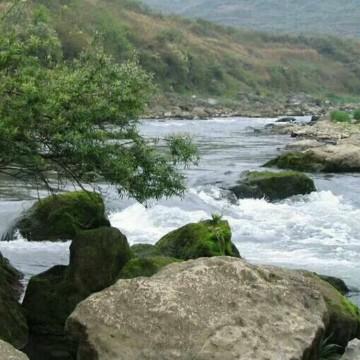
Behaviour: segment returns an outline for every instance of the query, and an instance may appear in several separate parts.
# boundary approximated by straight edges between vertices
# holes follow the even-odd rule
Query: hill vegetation
[[[315,1],[307,0],[196,0],[142,0],[150,6],[166,13],[173,13],[194,18],[200,17],[222,24],[264,31],[294,33],[311,33],[328,34],[344,36],[360,36],[360,0],[319,0]]]
[[[282,96],[292,93],[305,93],[318,96],[354,96],[360,94],[360,64],[357,60],[360,56],[360,41],[345,41],[332,37],[314,37],[273,35],[224,27],[202,20],[188,20],[175,16],[166,16],[158,14],[131,0],[32,0],[34,12],[54,28],[60,41],[65,58],[70,59],[78,56],[82,50],[100,43],[119,63],[133,57],[135,51],[141,66],[154,75],[154,82],[158,85],[159,93],[168,95],[175,93],[185,97],[199,95],[238,100],[241,94],[248,93],[259,94],[263,96]]]

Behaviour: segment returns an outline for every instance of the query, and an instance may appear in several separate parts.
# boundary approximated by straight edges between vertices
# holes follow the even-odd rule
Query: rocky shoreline
[[[265,166],[293,170],[309,172],[327,172],[331,173],[352,172],[360,172],[360,124],[350,123],[338,123],[331,121],[328,115],[313,123],[302,125],[292,123],[278,124],[271,129],[272,133],[287,134],[298,140],[286,146],[286,151],[275,159],[268,162]]]
[[[286,98],[281,99],[253,94],[243,94],[237,101],[230,104],[213,98],[204,99],[194,96],[191,98],[183,98],[168,96],[166,99],[160,98],[149,105],[143,117],[145,119],[186,119],[190,120],[203,119],[207,119],[217,117],[244,117],[255,118],[260,117],[271,118],[275,118],[283,116],[323,116],[329,112],[338,109],[346,111],[351,111],[360,107],[359,103],[348,103],[340,106],[334,102],[327,100],[315,98],[304,94],[290,95]]]

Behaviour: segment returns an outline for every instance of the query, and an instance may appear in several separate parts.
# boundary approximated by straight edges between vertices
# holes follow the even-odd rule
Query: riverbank
[[[273,118],[284,116],[306,116],[310,115],[319,116],[323,116],[330,111],[340,108],[347,111],[351,111],[360,107],[360,102],[342,101],[340,105],[338,102],[323,98],[318,98],[303,94],[295,94],[284,97],[265,96],[253,93],[244,93],[239,95],[237,100],[229,101],[228,99],[216,98],[207,98],[196,96],[182,96],[171,94],[167,94],[167,96],[156,96],[152,102],[148,106],[143,118],[148,119],[186,119],[190,120],[199,119],[207,119],[219,117],[228,117]]]

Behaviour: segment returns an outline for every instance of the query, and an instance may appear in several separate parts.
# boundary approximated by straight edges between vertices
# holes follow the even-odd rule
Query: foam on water
[[[121,229],[127,236],[131,243],[154,243],[168,232],[190,222],[194,222],[208,218],[215,212],[220,213],[229,221],[233,234],[233,239],[243,256],[252,262],[274,264],[307,269],[340,276],[349,281],[354,286],[360,287],[360,280],[356,274],[360,274],[360,244],[359,240],[360,226],[360,210],[343,201],[342,196],[337,196],[327,190],[305,196],[295,197],[279,203],[270,203],[264,200],[246,199],[233,204],[221,197],[220,189],[213,187],[205,189],[191,189],[188,198],[192,198],[192,203],[197,205],[189,209],[182,208],[176,202],[175,205],[160,203],[148,208],[136,203],[118,212],[114,212],[109,216],[113,225]]]

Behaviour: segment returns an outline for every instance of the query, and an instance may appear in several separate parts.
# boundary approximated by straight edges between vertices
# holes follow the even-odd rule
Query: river
[[[243,257],[254,263],[271,264],[294,268],[301,268],[343,278],[351,287],[360,288],[360,180],[359,174],[333,175],[329,174],[313,176],[319,191],[306,196],[299,196],[277,203],[270,203],[263,200],[247,199],[232,203],[224,194],[223,188],[234,184],[242,171],[258,169],[264,163],[278,154],[292,140],[289,136],[271,135],[261,130],[275,119],[230,118],[226,119],[198,120],[146,120],[141,123],[141,132],[147,137],[162,137],[172,133],[190,133],[199,148],[201,159],[198,166],[185,170],[189,189],[182,198],[171,198],[144,206],[131,200],[119,199],[111,188],[105,191],[105,199],[111,223],[125,233],[130,243],[154,243],[164,234],[187,223],[209,218],[212,213],[222,214],[231,224],[233,238]],[[19,269],[25,273],[25,281],[32,275],[40,272],[55,264],[67,264],[69,243],[30,243],[16,235],[14,240],[0,242],[0,251]],[[4,233],[6,229],[23,210],[30,206],[36,194],[33,189],[2,181],[0,188],[0,233]],[[360,297],[354,296],[354,301],[360,303]],[[308,121],[309,117],[298,120]]]

